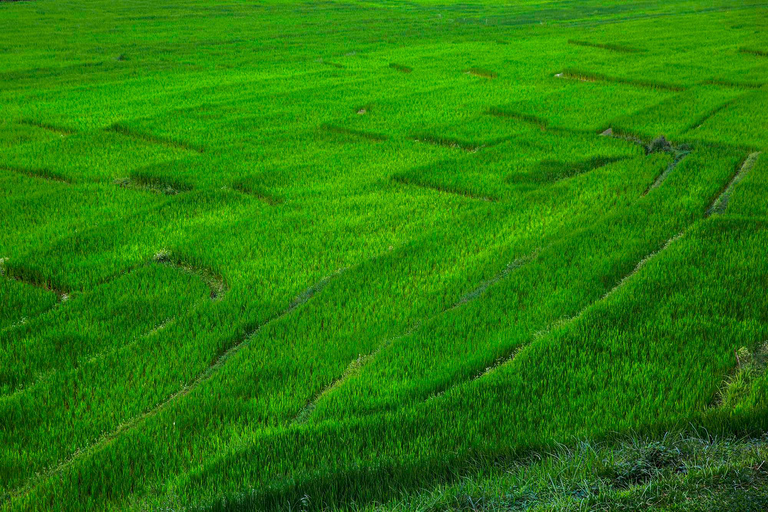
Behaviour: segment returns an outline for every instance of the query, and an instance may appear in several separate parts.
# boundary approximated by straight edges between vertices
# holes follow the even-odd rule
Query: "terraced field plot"
[[[0,490],[2,510],[304,510],[589,508],[608,493],[616,506],[638,507],[650,475],[601,469],[599,486],[564,490],[563,500],[522,487],[526,475],[498,469],[581,439],[608,443],[634,433],[656,439],[679,429],[758,437],[768,428],[765,348],[768,338],[768,5],[757,1],[492,1],[223,1],[133,2],[32,0],[0,3]],[[738,453],[713,445],[745,468],[734,510],[764,510],[768,501],[765,447],[754,443]],[[661,469],[707,493],[726,480],[699,481],[696,450]],[[496,482],[489,499],[472,500],[488,479]],[[575,448],[576,458],[599,459]],[[655,506],[674,495],[660,492]]]

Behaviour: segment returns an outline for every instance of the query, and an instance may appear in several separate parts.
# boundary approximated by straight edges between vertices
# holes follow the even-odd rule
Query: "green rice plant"
[[[760,2],[682,0],[635,2],[448,1],[236,2],[185,0],[174,4],[38,0],[0,3],[0,437],[0,510],[290,509],[331,510],[683,509],[760,509],[764,503],[763,438],[768,389],[761,348],[768,339],[766,245],[764,101],[768,70],[760,54],[767,25]]]

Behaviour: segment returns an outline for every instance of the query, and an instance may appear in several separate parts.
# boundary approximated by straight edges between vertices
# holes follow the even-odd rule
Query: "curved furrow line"
[[[0,165],[0,170],[26,176],[31,178],[44,180],[57,183],[70,184],[72,183],[70,179],[53,171],[46,169],[37,169],[17,167],[14,166]]]
[[[422,326],[443,315],[459,308],[481,297],[487,290],[501,281],[509,275],[537,257],[542,249],[537,249],[532,253],[512,261],[493,277],[480,283],[476,288],[464,295],[453,305],[422,321],[418,322],[401,334],[388,338],[381,343],[370,353],[360,355],[350,363],[343,373],[337,378],[333,380],[307,403],[292,420],[290,424],[300,424],[308,421],[317,404],[322,399],[356,375],[380,353],[394,342],[410,335],[419,330]]]
[[[333,274],[322,279],[296,297],[285,309],[269,318],[216,358],[190,382],[155,406],[125,421],[90,445],[77,451],[54,466],[38,474],[20,488],[7,493],[6,497],[11,500],[18,498],[26,494],[40,482],[57,474],[71,466],[82,458],[97,453],[122,434],[136,427],[145,420],[156,415],[168,407],[178,399],[188,395],[203,383],[207,381],[233,356],[248,345],[251,340],[263,329],[269,325],[287,316],[308,301],[328,285],[332,279],[347,269],[341,269]]]
[[[716,198],[707,210],[704,217],[707,217],[716,214],[723,214],[727,209],[731,195],[736,186],[743,178],[753,168],[762,152],[753,152],[748,155],[741,165],[737,169],[733,177],[720,194]]]
[[[652,190],[659,187],[675,169],[691,152],[689,151],[683,151],[676,154],[673,160],[657,178],[646,190],[642,195],[646,195]]]
[[[57,298],[56,302],[52,305],[34,314],[31,318],[23,317],[15,323],[0,330],[0,333],[7,332],[24,325],[32,319],[37,318],[49,312],[60,305],[69,300],[70,296],[68,292],[54,287],[49,283],[38,283],[26,280],[21,276],[11,275],[6,272],[5,261],[9,258],[0,258],[0,278],[5,278],[14,280],[24,284],[45,290],[55,294]]]
[[[489,366],[479,371],[470,379],[458,382],[441,391],[431,394],[425,401],[439,397],[450,391],[467,383],[481,379],[514,360],[517,355],[533,343],[547,335],[554,330],[569,324],[583,316],[586,312],[599,303],[604,301],[624,287],[630,279],[636,275],[643,267],[673,244],[684,236],[686,229],[669,239],[659,248],[649,253],[638,262],[632,271],[627,274],[609,290],[598,299],[586,305],[574,316],[558,320],[547,327],[532,334],[529,342],[515,347],[506,354],[498,358]]]
[[[113,354],[127,349],[133,346],[142,339],[150,336],[162,330],[176,320],[177,318],[171,317],[158,324],[148,331],[142,334],[136,336],[129,342],[121,346],[103,353],[97,354],[86,361],[83,365],[88,364],[107,357]],[[38,377],[34,382],[14,391],[9,394],[0,396],[0,403],[11,400],[24,393],[32,391],[46,382],[54,375],[62,373],[55,370],[49,370]],[[67,375],[68,374],[77,372],[79,368],[66,370]],[[198,306],[193,306],[189,311],[193,310]]]
[[[162,146],[200,153],[204,153],[206,149],[200,146],[180,141],[165,138],[146,133],[136,131],[120,123],[116,123],[105,130],[116,133],[127,137]]]
[[[32,126],[55,133],[63,137],[69,135],[77,133],[77,131],[69,128],[63,127],[48,123],[39,121],[33,119],[25,118],[26,119],[21,119],[17,122],[23,125]]]
[[[442,187],[438,185],[421,182],[412,180],[405,176],[401,175],[394,175],[391,179],[395,182],[403,185],[412,186],[445,194],[449,194],[487,202],[497,202],[500,200],[495,197],[478,195],[471,192],[458,190],[452,188]]]

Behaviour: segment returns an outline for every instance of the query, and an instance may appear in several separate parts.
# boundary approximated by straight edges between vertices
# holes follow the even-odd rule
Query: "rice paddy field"
[[[131,0],[0,0],[0,511],[179,510],[768,510],[768,503],[768,222],[768,4],[758,0],[305,0]]]

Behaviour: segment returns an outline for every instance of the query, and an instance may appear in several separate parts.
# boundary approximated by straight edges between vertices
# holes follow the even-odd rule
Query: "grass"
[[[766,475],[768,287],[768,167],[766,130],[765,6],[755,1],[580,2],[282,1],[216,3],[209,0],[184,0],[176,3],[34,0],[0,3],[0,324],[0,510],[642,510],[764,510],[768,501]]]
[[[768,500],[765,490],[768,473],[765,469],[766,438],[719,438],[703,432],[666,434],[660,439],[628,436],[610,443],[598,443],[588,440],[573,440],[567,445],[560,445],[545,453],[534,453],[520,460],[475,461],[476,471],[457,476],[455,483],[442,485],[429,491],[407,494],[380,505],[354,507],[350,509],[364,511],[421,511],[596,510],[763,510]],[[296,504],[295,510],[311,504],[311,496]]]

